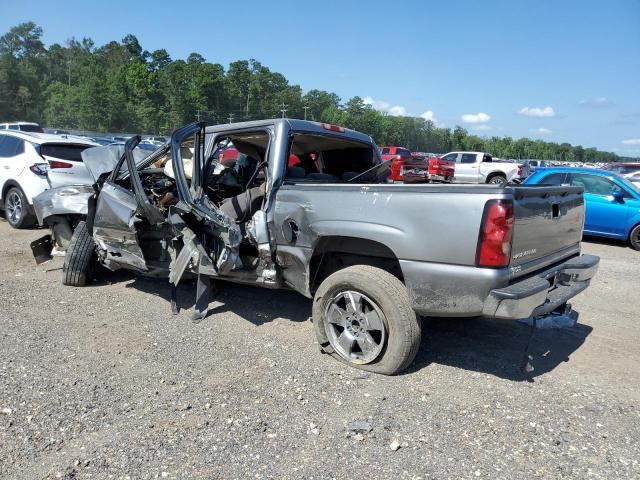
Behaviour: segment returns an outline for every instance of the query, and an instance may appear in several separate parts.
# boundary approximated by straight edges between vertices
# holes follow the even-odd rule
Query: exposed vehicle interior
[[[269,134],[265,131],[258,131],[237,134],[217,139],[204,165],[203,174],[205,185],[204,194],[229,217],[238,224],[242,224],[250,219],[254,213],[262,207],[265,195],[265,170],[270,139]],[[224,163],[219,161],[220,157],[232,148],[237,149],[237,156],[233,158],[225,157]]]
[[[292,136],[290,147],[290,154],[285,179],[289,183],[305,182],[310,183],[324,182],[329,183],[341,183],[350,181],[379,164],[379,159],[370,145],[350,140],[316,134],[297,133]]]
[[[265,195],[264,187],[266,159],[270,138],[266,130],[217,138],[208,155],[202,162],[201,188],[192,184],[196,174],[195,152],[196,140],[194,136],[187,138],[181,145],[180,156],[187,183],[194,193],[194,198],[203,197],[217,207],[233,222],[238,225],[243,237],[239,247],[239,261],[235,269],[255,269],[258,264],[258,250],[246,237],[246,224],[262,206]],[[166,149],[142,164],[138,172],[146,199],[166,219],[171,213],[170,207],[178,203],[178,195],[171,149]],[[168,225],[152,225],[146,217],[138,223],[136,228],[140,242],[146,262],[151,263],[155,260],[166,261],[160,248],[160,241],[167,238]],[[216,251],[215,259],[221,247],[216,235],[203,235],[201,240],[207,251]],[[219,161],[222,153],[231,148],[237,149],[237,158],[225,160],[224,165]],[[125,172],[116,183],[129,190],[133,189],[132,182]],[[203,231],[204,225],[186,215],[187,224],[196,232]]]
[[[262,208],[265,198],[267,160],[271,138],[265,129],[216,137],[212,146],[210,138],[205,138],[204,145],[209,144],[200,161],[196,162],[196,147],[203,144],[196,141],[195,135],[186,138],[181,144],[180,155],[185,178],[195,201],[212,204],[232,223],[236,225],[242,237],[237,247],[238,259],[234,265],[236,271],[256,269],[260,263],[258,249],[249,232],[252,217]],[[371,145],[327,135],[304,133],[294,133],[291,138],[285,180],[289,183],[319,183],[376,182],[389,173],[378,174],[383,164]],[[162,221],[171,215],[173,205],[179,208],[178,186],[171,151],[168,146],[138,164],[139,191],[144,190],[143,204],[147,204],[136,223],[136,234],[147,265],[168,267],[167,243],[172,238],[170,222]],[[212,259],[218,258],[225,247],[217,228],[190,215],[181,215],[187,226],[195,232]],[[130,179],[125,164],[114,182],[133,193],[137,178]]]

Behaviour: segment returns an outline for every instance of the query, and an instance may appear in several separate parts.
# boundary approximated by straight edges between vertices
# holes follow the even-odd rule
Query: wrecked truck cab
[[[132,154],[139,139],[135,137],[129,140],[125,146],[124,153],[115,165],[110,166],[112,172],[100,183],[93,201],[95,207],[87,220],[88,231],[94,243],[98,262],[112,270],[123,268],[154,276],[167,276],[175,286],[185,273],[210,276],[231,275],[247,281],[256,281],[263,271],[273,270],[273,265],[260,269],[260,264],[268,264],[267,255],[264,262],[257,262],[259,238],[254,225],[260,220],[249,218],[263,205],[255,200],[263,197],[265,178],[254,173],[265,168],[266,149],[259,146],[245,145],[245,150],[261,160],[254,159],[252,172],[244,171],[250,163],[236,162],[237,169],[219,169],[215,157],[220,153],[206,142],[209,137],[201,124],[190,124],[173,133],[165,161],[160,157],[153,163],[147,161],[143,168],[138,168]],[[239,200],[245,200],[250,208],[240,215],[234,215],[236,206],[241,212],[246,204],[239,204]],[[226,200],[232,201],[228,216],[220,206]],[[73,283],[76,276],[65,276],[65,283]],[[98,176],[102,176],[108,169],[104,167]],[[249,190],[245,198],[236,198]]]

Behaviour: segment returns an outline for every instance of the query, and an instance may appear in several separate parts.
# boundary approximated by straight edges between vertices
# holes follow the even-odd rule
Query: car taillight
[[[48,168],[46,163],[38,163],[30,166],[29,169],[35,174],[39,176],[46,176]]]
[[[391,179],[395,181],[399,181],[403,180],[402,171],[405,161],[401,156],[396,156],[396,159],[393,160],[391,166]]]
[[[513,203],[509,200],[490,200],[485,206],[478,244],[477,259],[477,265],[480,267],[489,267],[498,268],[505,267],[509,264],[511,249],[514,217],[513,212]]]
[[[71,168],[73,165],[69,163],[61,161],[51,160],[50,159],[49,164],[50,168]]]
[[[518,176],[522,177],[523,173],[523,165],[519,164],[517,165],[518,169],[517,172]]]

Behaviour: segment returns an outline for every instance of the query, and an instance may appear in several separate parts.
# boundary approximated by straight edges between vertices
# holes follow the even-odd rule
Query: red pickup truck
[[[378,146],[383,161],[392,160],[390,177],[394,182],[415,183],[427,183],[436,181],[441,182],[452,182],[454,178],[455,166],[455,162],[440,158],[432,154],[428,154],[420,152],[412,152],[406,148],[394,146]]]

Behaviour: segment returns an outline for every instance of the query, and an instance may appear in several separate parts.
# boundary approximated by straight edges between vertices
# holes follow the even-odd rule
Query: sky
[[[254,58],[307,91],[315,88],[335,92],[345,101],[357,94],[378,109],[393,114],[421,115],[441,126],[462,126],[479,135],[539,138],[556,142],[567,142],[633,156],[640,156],[640,0],[513,0],[367,1],[343,0],[303,1],[218,1],[183,3],[147,0],[98,2],[57,0],[19,2],[0,0],[0,35],[21,22],[33,21],[44,29],[44,44],[63,43],[69,38],[90,37],[98,46],[134,33],[145,50],[166,49],[174,59],[185,58],[193,51],[202,54],[209,62],[227,65],[234,60]]]

